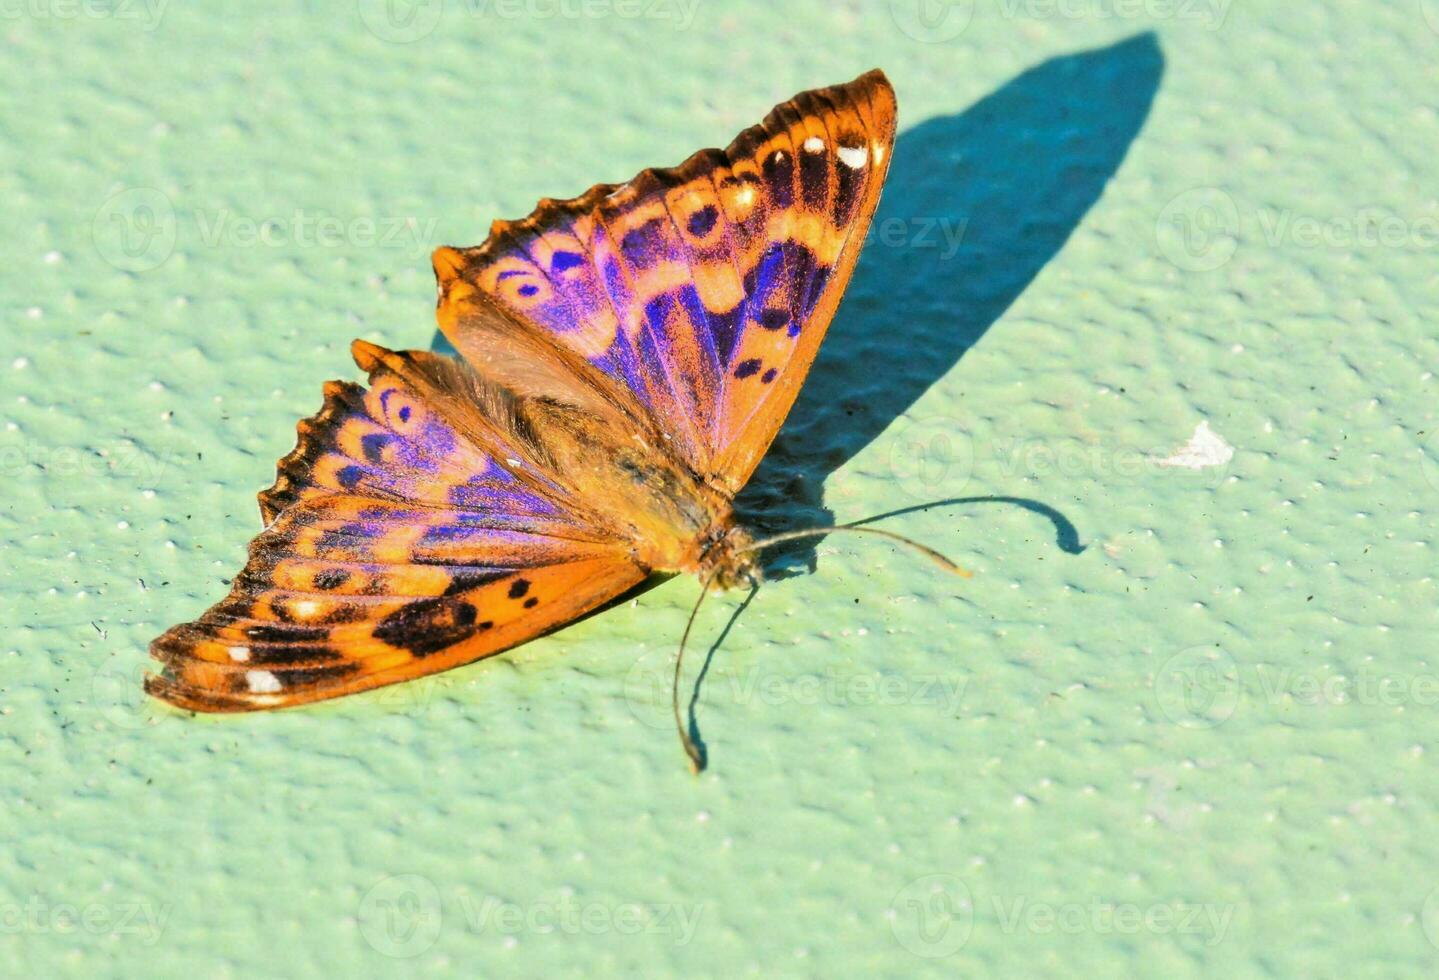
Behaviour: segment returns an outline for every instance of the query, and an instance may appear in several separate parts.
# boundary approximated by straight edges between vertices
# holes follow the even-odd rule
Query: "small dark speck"
[[[1313,595],[1309,595],[1306,600],[1306,602],[1311,601],[1312,601],[1314,597]]]

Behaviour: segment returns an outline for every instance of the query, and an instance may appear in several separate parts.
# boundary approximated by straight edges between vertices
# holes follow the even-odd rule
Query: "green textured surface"
[[[38,0],[5,8],[6,83],[0,90],[0,310],[0,543],[0,973],[61,976],[409,975],[885,975],[1422,976],[1439,967],[1438,783],[1427,748],[1439,733],[1439,664],[1435,664],[1436,363],[1439,2],[1233,3],[1222,0],[987,0],[950,4],[481,0],[355,5],[91,4]],[[692,780],[668,727],[664,670],[697,585],[681,578],[516,652],[421,683],[291,713],[193,719],[137,698],[148,639],[221,595],[259,521],[254,501],[328,377],[354,377],[345,347],[355,334],[400,347],[431,342],[431,246],[478,242],[491,220],[726,140],[781,98],[879,64],[898,88],[902,130],[877,227],[815,371],[750,500],[779,523],[855,517],[947,497],[1018,496],[1031,504],[967,504],[897,517],[889,525],[947,548],[978,573],[959,588],[923,563],[867,539],[831,540],[746,608],[711,665],[698,714],[713,768]],[[1161,466],[1203,422],[1235,450],[1222,466]],[[734,597],[706,609],[706,635],[722,630]]]

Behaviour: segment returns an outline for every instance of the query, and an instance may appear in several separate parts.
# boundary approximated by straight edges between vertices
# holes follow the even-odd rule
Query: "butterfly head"
[[[754,538],[744,529],[732,523],[717,527],[704,537],[697,571],[702,581],[709,583],[712,589],[726,590],[742,586],[754,587],[762,583],[764,578],[758,551],[754,549]]]

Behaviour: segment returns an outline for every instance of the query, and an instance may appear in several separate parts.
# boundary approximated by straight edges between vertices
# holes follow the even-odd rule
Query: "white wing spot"
[[[236,662],[243,662],[248,661],[250,654],[250,649],[246,646],[237,645],[229,647],[228,652],[231,659]]]
[[[867,161],[868,153],[864,147],[847,147],[841,146],[837,152],[839,158],[844,164],[852,169],[861,169]]]
[[[308,619],[317,613],[321,609],[320,605],[316,600],[299,600],[294,603],[292,607],[293,613],[303,619]]]
[[[281,689],[281,684],[274,674],[268,671],[260,670],[251,670],[246,672],[246,681],[251,693],[260,694],[271,694],[278,693]]]
[[[875,162],[878,163],[883,160],[885,152],[884,146],[877,144],[873,148],[873,154]]]
[[[811,136],[801,145],[806,152],[813,153],[819,153],[823,151],[825,147],[824,141],[820,138],[816,136]]]

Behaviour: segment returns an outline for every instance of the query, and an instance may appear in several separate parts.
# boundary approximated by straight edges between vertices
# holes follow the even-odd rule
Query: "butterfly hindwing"
[[[460,350],[468,311],[480,292],[548,332],[631,390],[660,424],[688,465],[734,493],[744,484],[788,413],[846,286],[877,203],[895,135],[895,100],[887,80],[877,69],[845,85],[806,92],[776,107],[761,124],[744,131],[724,150],[702,150],[675,169],[648,169],[623,185],[598,185],[571,201],[544,200],[527,219],[495,223],[487,242],[473,249],[441,248],[435,255],[441,327]]]
[[[151,645],[164,670],[146,682],[149,692],[182,707],[211,711],[234,711],[287,706],[347,694],[447,669],[502,650],[562,625],[638,583],[645,575],[615,538],[570,512],[542,479],[526,480],[499,463],[495,454],[518,450],[475,444],[482,437],[438,410],[439,393],[426,398],[412,368],[433,356],[419,352],[394,354],[364,344],[361,354],[372,371],[371,387],[330,382],[321,412],[299,424],[299,445],[279,464],[276,485],[259,496],[267,527],[250,545],[249,561],[225,598],[193,622],[173,627]]]

